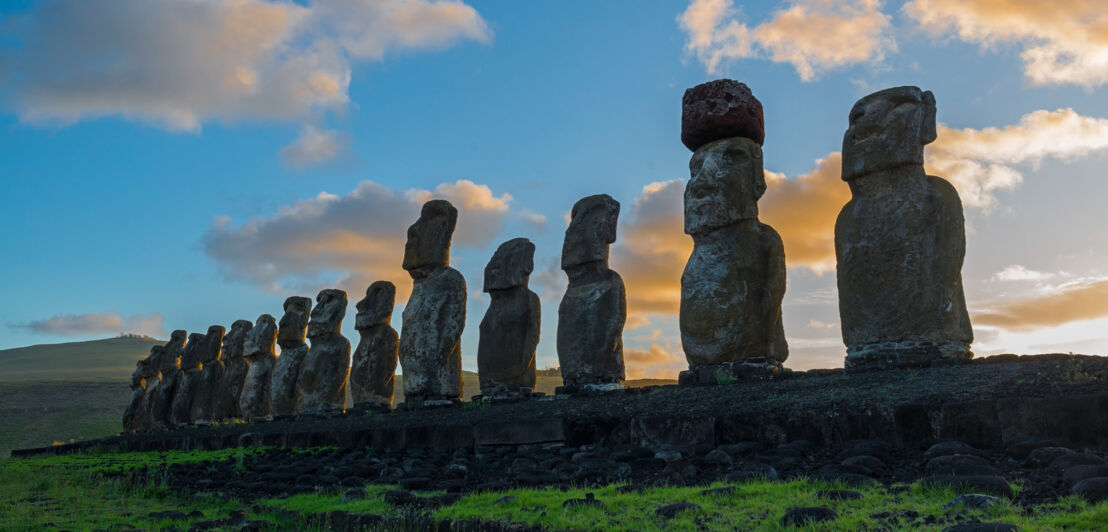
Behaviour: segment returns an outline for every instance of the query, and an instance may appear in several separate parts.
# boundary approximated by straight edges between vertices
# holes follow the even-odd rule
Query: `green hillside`
[[[128,381],[135,368],[136,361],[148,355],[151,347],[166,342],[147,338],[121,337],[88,341],[38,345],[0,350],[0,381],[53,380],[64,380],[94,378],[108,378]]]

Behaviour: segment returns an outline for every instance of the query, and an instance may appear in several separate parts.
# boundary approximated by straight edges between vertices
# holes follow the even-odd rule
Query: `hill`
[[[43,344],[4,350],[0,350],[0,381],[55,380],[64,380],[94,378],[107,378],[128,381],[137,361],[149,354],[151,347],[165,342],[149,338],[137,337],[119,337],[97,340],[52,344]]]

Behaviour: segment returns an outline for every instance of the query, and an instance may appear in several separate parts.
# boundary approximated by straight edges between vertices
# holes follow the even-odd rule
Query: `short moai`
[[[536,382],[535,352],[539,340],[540,320],[540,301],[538,295],[528,289],[529,276],[534,268],[535,245],[527,238],[516,238],[500,245],[485,268],[483,291],[490,295],[490,305],[481,322],[477,361],[482,396],[513,395],[530,395],[534,390]]]
[[[466,285],[463,275],[449,266],[449,247],[457,221],[457,209],[446,200],[430,200],[423,205],[420,218],[408,228],[403,267],[413,279],[413,289],[402,315],[402,326],[399,348],[399,361],[403,369],[403,385],[407,403],[411,405],[446,402],[460,402],[463,392],[460,339],[465,325]]]
[[[149,419],[153,426],[159,428],[172,426],[172,407],[176,392],[182,380],[181,363],[182,354],[187,346],[188,333],[184,330],[176,330],[171,333],[170,339],[164,347],[155,365],[160,375],[159,381],[155,387],[149,389],[152,396],[149,405]]]
[[[693,238],[694,246],[681,278],[681,301],[679,321],[682,344],[690,369],[682,374],[681,383],[715,384],[717,371],[741,378],[753,368],[762,368],[758,373],[775,373],[789,355],[783,328],[781,306],[786,287],[786,269],[783,243],[776,230],[758,220],[758,201],[766,191],[761,144],[764,138],[763,108],[745,84],[722,78],[686,90],[682,103],[682,140],[693,153],[690,163],[690,177],[684,193],[684,231]]]
[[[599,390],[621,388],[625,375],[622,334],[626,318],[626,294],[622,278],[608,266],[610,244],[615,241],[620,204],[607,194],[584,197],[573,206],[562,249],[561,266],[569,278],[568,286],[559,306],[557,334],[557,350],[566,391],[582,387]]]
[[[196,396],[203,378],[200,351],[203,347],[206,335],[202,333],[191,333],[186,344],[181,351],[180,362],[180,380],[174,392],[169,414],[169,427],[183,426],[190,423],[193,400]]]
[[[924,146],[936,139],[936,106],[933,94],[910,85],[883,90],[860,99],[851,110],[842,149],[842,179],[848,183],[853,197],[840,211],[835,228],[838,292],[842,334],[847,347],[846,368],[925,366],[969,360],[973,334],[965,303],[961,276],[966,244],[962,204],[955,188],[943,178],[927,175],[924,169]]]
[[[262,314],[245,336],[243,349],[245,358],[249,361],[248,369],[239,398],[239,406],[240,416],[246,420],[260,420],[270,416],[270,381],[277,359],[275,348],[278,332],[277,325],[274,317],[268,314]]]
[[[242,417],[239,400],[249,368],[249,361],[245,356],[244,348],[246,337],[254,325],[248,320],[236,320],[223,338],[221,360],[224,366],[222,381],[213,399],[212,412],[212,418],[217,420],[238,418]]]
[[[147,378],[151,376],[152,358],[154,353],[153,348],[150,354],[145,358],[136,361],[136,368],[132,375],[131,386],[132,394],[124,412],[122,422],[125,432],[134,432],[143,428],[145,424],[143,420],[143,405],[147,384]]]
[[[344,411],[346,405],[347,381],[350,370],[351,356],[350,342],[340,333],[348,302],[346,292],[335,289],[324,289],[317,295],[316,304],[311,313],[307,333],[311,345],[303,364],[297,383],[300,397],[299,413],[332,413]]]
[[[225,371],[225,367],[221,359],[223,342],[225,331],[224,326],[214,325],[209,327],[201,347],[198,351],[201,363],[201,377],[196,386],[190,408],[189,419],[190,423],[209,422],[214,419],[214,408],[221,391],[222,382]]]
[[[270,414],[274,416],[287,416],[297,413],[300,401],[297,382],[309,349],[305,341],[305,333],[312,307],[311,297],[291,296],[283,304],[284,313],[279,323],[277,342],[281,349],[281,353],[276,362],[271,374],[269,390],[270,396]]]
[[[349,380],[352,401],[355,408],[367,408],[388,409],[392,407],[394,394],[395,374],[398,361],[399,335],[390,324],[395,302],[396,287],[390,281],[376,281],[367,288],[365,297],[356,304],[357,312],[354,328],[359,332],[360,340],[353,354],[353,360]]]

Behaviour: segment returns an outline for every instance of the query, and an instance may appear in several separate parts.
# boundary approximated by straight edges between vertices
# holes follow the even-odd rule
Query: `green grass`
[[[52,344],[44,344],[10,349],[0,350],[0,381],[31,380],[65,380],[95,377],[116,378],[128,381],[137,361],[147,356],[152,346],[165,342],[147,338],[109,338],[98,340]]]

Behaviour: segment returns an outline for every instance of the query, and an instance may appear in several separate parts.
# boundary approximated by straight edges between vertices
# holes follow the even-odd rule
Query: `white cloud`
[[[850,2],[830,0],[793,0],[787,3],[787,8],[776,11],[772,19],[752,28],[740,21],[741,12],[734,8],[733,0],[694,0],[677,20],[688,37],[685,48],[703,63],[709,74],[718,74],[722,62],[736,59],[763,58],[793,65],[802,80],[811,82],[820,72],[858,63],[882,61],[886,51],[895,51],[896,45],[889,33],[890,17],[882,12],[880,0],[861,0]]]
[[[58,315],[47,319],[33,321],[21,326],[35,333],[49,335],[77,336],[100,335],[112,335],[126,333],[139,334],[157,337],[165,337],[166,333],[163,327],[163,316],[157,313],[142,315],[123,316],[114,311],[104,311],[82,314]]]
[[[320,165],[336,160],[349,154],[350,140],[349,135],[332,130],[321,130],[311,125],[306,125],[301,128],[300,134],[294,142],[281,150],[281,156],[286,165],[295,168],[303,168]]]
[[[814,319],[810,319],[807,325],[809,328],[824,329],[833,329],[839,327],[839,323],[829,323]]]
[[[1048,272],[1044,272],[1028,269],[1021,265],[1010,265],[995,274],[992,279],[998,281],[1041,281],[1053,278],[1056,274]]]

